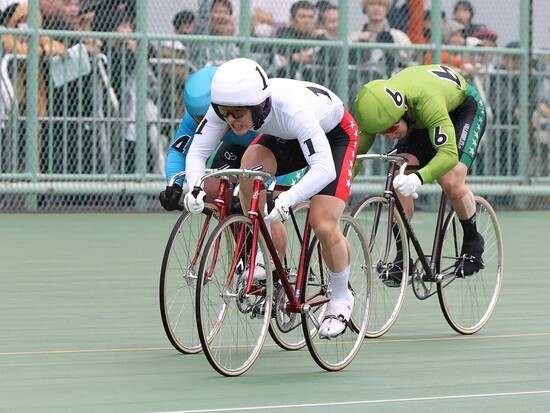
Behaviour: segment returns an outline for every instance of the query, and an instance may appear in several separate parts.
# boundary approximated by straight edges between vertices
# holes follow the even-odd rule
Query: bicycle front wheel
[[[476,220],[478,232],[483,236],[485,243],[483,255],[484,268],[475,274],[462,277],[451,275],[446,276],[437,286],[440,305],[447,322],[458,333],[466,335],[476,333],[487,323],[495,308],[499,295],[502,283],[503,269],[503,241],[501,229],[495,212],[489,202],[482,197],[476,196]],[[453,272],[461,251],[463,236],[462,228],[455,212],[451,212],[445,223],[442,244],[441,255],[437,261],[438,265],[438,272],[443,274]]]
[[[406,296],[410,266],[408,243],[405,225],[396,210],[390,212],[390,203],[386,198],[379,196],[373,196],[365,199],[357,205],[352,214],[362,227],[368,240],[369,249],[373,261],[374,273],[374,290],[372,308],[366,335],[367,338],[377,338],[388,332],[397,319],[403,305]],[[394,277],[397,281],[391,280],[390,277]],[[390,285],[387,281],[393,281]]]
[[[225,219],[216,227],[208,241],[201,259],[197,282],[196,297],[196,316],[199,338],[206,356],[213,368],[221,374],[227,376],[238,376],[250,368],[259,355],[268,332],[272,304],[273,284],[272,277],[268,276],[261,282],[256,282],[248,289],[248,268],[255,268],[250,263],[250,249],[253,244],[252,240],[253,222],[247,217],[240,215],[234,215]],[[262,252],[264,257],[269,257],[267,246],[262,236],[258,234],[256,242],[258,252]],[[264,260],[266,273],[270,275],[272,270],[269,258]]]
[[[186,354],[193,354],[201,351],[201,345],[196,328],[195,315],[195,288],[201,253],[212,231],[218,223],[219,217],[219,210],[215,205],[206,203],[202,214],[182,213],[173,228],[165,248],[160,275],[159,299],[161,316],[165,332],[169,340],[176,350]]]
[[[353,310],[350,322],[348,326],[341,335],[329,339],[320,337],[317,331],[324,318],[331,287],[326,266],[322,258],[320,244],[317,238],[313,240],[309,249],[307,263],[308,273],[302,290],[302,302],[304,306],[302,317],[302,323],[307,345],[311,355],[319,366],[328,371],[336,371],[341,370],[350,364],[359,350],[364,340],[368,324],[372,298],[372,265],[366,237],[358,222],[350,216],[345,215],[341,217],[341,230],[346,237],[351,247],[351,257],[349,287],[355,297]]]
[[[286,306],[288,299],[283,289],[280,287],[274,291],[274,301],[273,316],[271,319],[269,332],[274,342],[281,348],[288,351],[294,351],[302,349],[306,344],[301,325],[301,317],[299,313],[292,313],[287,311]],[[285,225],[287,238],[287,242],[283,264],[287,276],[290,283],[295,286],[296,277],[298,272],[300,255],[302,248],[303,232],[305,225],[307,213],[309,209],[309,200],[299,204],[292,208],[293,218],[286,221]]]

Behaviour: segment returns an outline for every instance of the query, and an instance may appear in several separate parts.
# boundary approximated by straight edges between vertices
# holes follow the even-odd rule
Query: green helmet
[[[390,81],[382,79],[378,79],[365,84],[360,90],[354,106],[354,116],[361,131],[373,134],[384,132],[392,126],[404,116],[406,107],[404,96],[402,92],[392,87]]]

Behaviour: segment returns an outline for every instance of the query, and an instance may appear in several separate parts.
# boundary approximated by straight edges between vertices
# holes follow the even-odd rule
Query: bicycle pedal
[[[327,335],[319,333],[319,339],[326,340],[330,340],[334,338],[337,338],[341,336],[346,333],[347,327],[347,322],[345,328],[342,332],[337,335],[333,335],[327,334]]]

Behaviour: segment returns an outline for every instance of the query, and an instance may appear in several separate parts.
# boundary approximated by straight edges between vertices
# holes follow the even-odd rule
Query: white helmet
[[[211,99],[214,108],[219,116],[218,106],[238,106],[251,107],[254,124],[254,128],[257,129],[262,125],[271,108],[271,88],[268,82],[268,77],[262,67],[253,60],[245,58],[236,58],[220,65],[212,80],[211,87]]]
[[[213,78],[211,86],[212,92],[211,91],[212,102],[218,105],[229,106],[252,106],[257,105],[265,101],[271,94],[271,89],[267,82],[268,78],[265,72],[258,63],[246,58],[236,58],[220,65]]]

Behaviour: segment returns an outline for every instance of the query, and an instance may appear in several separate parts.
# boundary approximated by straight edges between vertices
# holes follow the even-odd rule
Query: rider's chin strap
[[[254,130],[259,129],[263,124],[266,118],[270,114],[272,104],[271,97],[268,97],[263,103],[252,107],[251,109],[252,113],[252,118],[254,122],[254,127],[253,125]]]

